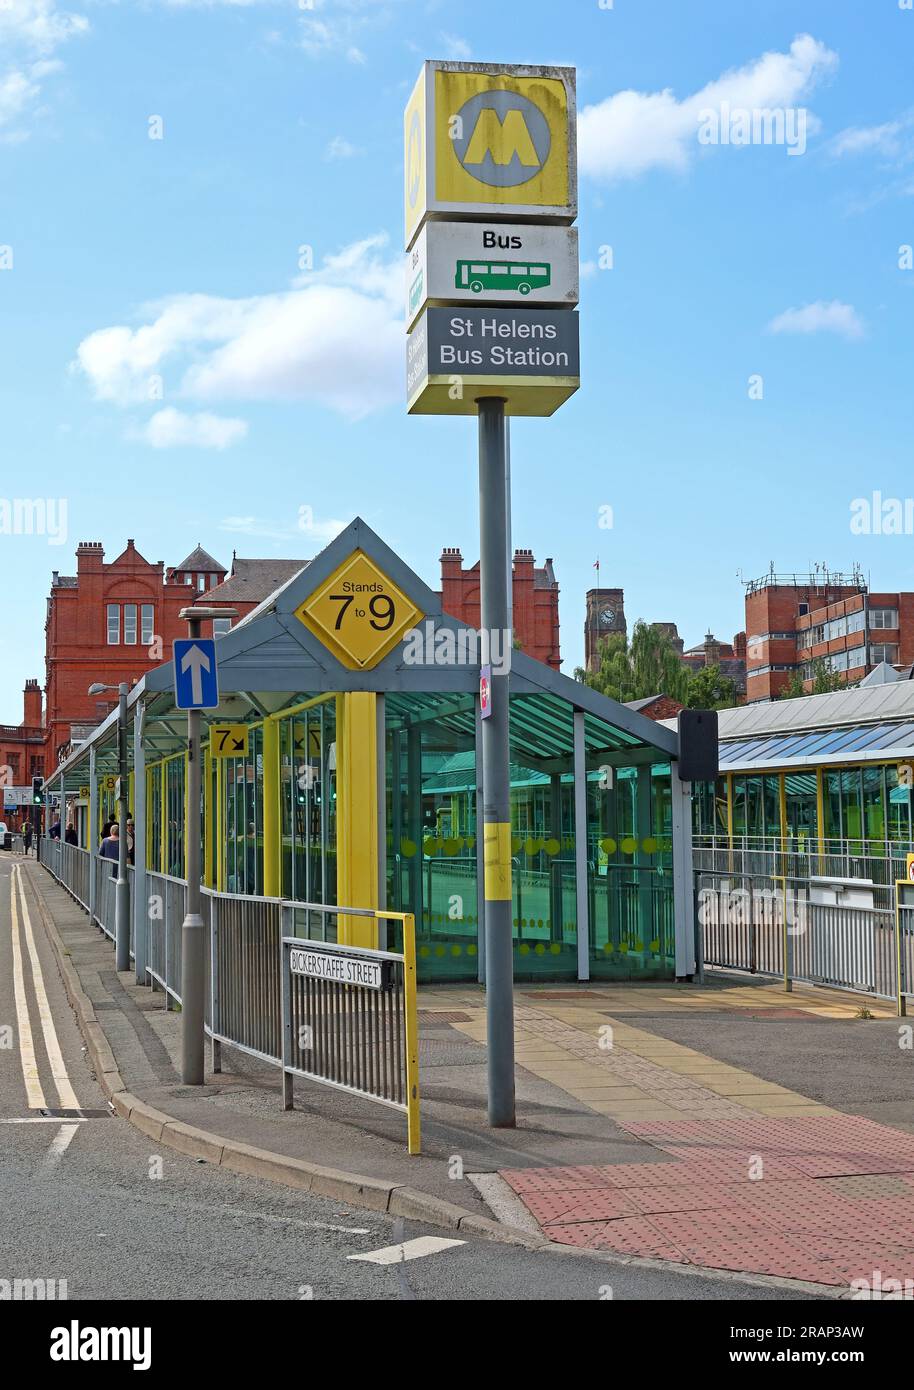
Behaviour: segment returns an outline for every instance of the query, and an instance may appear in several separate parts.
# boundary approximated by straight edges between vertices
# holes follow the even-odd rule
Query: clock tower
[[[585,640],[585,667],[589,672],[597,667],[597,649],[600,639],[614,634],[627,635],[627,627],[624,612],[624,593],[623,589],[597,588],[588,591],[586,597]]]

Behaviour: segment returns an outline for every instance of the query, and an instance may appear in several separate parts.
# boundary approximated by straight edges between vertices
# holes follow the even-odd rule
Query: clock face
[[[616,616],[615,611],[611,608],[606,608],[601,611],[600,618],[601,624],[605,626],[609,626],[613,624]]]

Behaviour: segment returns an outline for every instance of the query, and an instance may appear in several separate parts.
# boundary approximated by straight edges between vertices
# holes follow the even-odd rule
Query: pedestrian
[[[31,821],[26,821],[23,830],[23,835],[24,851],[27,856],[30,852],[32,837],[32,826]]]
[[[113,860],[112,877],[117,877],[119,860],[119,828],[117,822],[109,824],[109,834],[103,841],[99,852],[100,857]]]
[[[65,842],[70,845],[78,846],[78,835],[72,821],[68,821],[65,836]]]
[[[112,823],[110,820],[106,820],[102,825],[101,834],[101,842],[104,842],[109,837],[111,829]]]
[[[61,836],[61,825],[60,816],[58,813],[55,820],[52,824],[48,833],[50,838],[60,840]]]
[[[126,822],[127,848],[127,864],[133,866],[135,863],[135,833],[134,822],[132,818],[128,818]]]

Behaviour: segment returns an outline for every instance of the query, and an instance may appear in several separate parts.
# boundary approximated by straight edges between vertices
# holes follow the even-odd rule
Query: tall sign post
[[[188,710],[188,754],[186,835],[187,839],[186,859],[187,881],[185,917],[182,926],[181,948],[182,974],[182,1043],[181,1072],[183,1084],[202,1085],[204,1080],[205,1008],[205,977],[204,924],[201,913],[201,848],[200,819],[202,786],[200,736],[201,710],[217,708],[219,703],[216,640],[200,638],[200,624],[205,619],[237,616],[236,610],[198,606],[182,609],[178,615],[188,622],[188,639],[174,641],[173,658],[176,708]]]
[[[486,634],[504,634],[505,650],[512,650],[506,416],[551,416],[579,386],[578,292],[577,191],[574,69],[430,61],[425,63],[406,109],[404,121],[407,366],[408,413],[478,415],[479,450],[481,627]],[[489,1125],[506,1128],[515,1124],[512,903],[508,675],[500,670],[485,673],[485,707],[481,727],[483,800],[485,972],[487,999]]]

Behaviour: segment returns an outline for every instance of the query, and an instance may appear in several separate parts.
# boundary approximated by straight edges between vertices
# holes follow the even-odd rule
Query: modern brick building
[[[858,570],[847,576],[822,570],[809,575],[767,575],[746,585],[747,703],[776,699],[798,672],[807,691],[811,691],[818,660],[853,685],[884,661],[892,666],[909,666],[914,660],[914,593],[870,592]]]
[[[513,626],[515,639],[526,654],[558,670],[561,666],[559,619],[559,586],[554,574],[552,560],[547,558],[543,567],[536,567],[532,550],[516,549],[513,558]],[[460,549],[447,547],[441,553],[441,602],[446,613],[478,629],[480,625],[479,563],[465,570]]]

